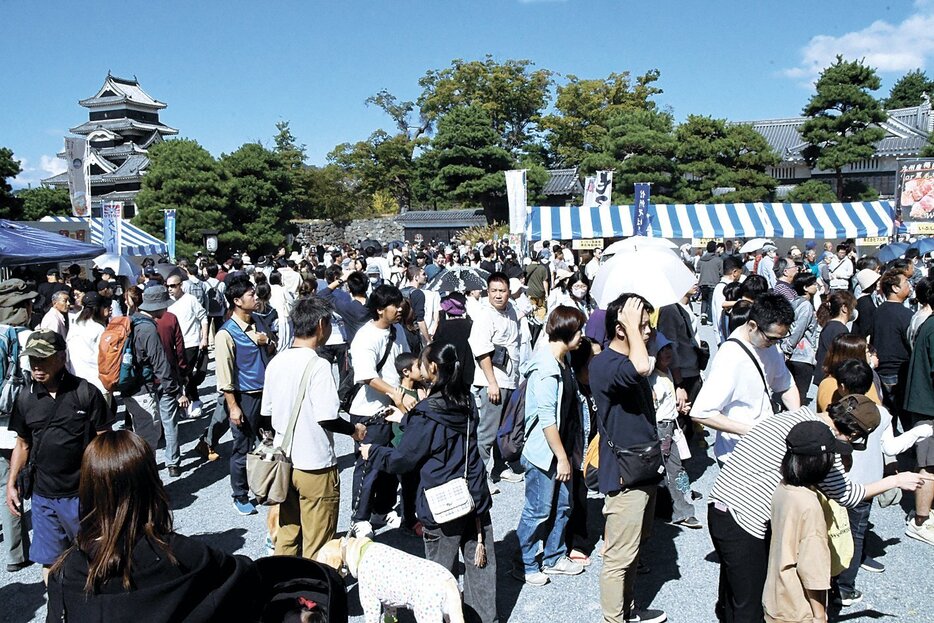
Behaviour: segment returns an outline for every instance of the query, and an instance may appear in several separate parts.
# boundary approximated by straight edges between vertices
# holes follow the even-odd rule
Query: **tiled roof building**
[[[99,217],[101,201],[124,201],[126,218],[135,215],[135,197],[141,186],[141,180],[149,164],[147,153],[149,147],[163,140],[165,136],[178,134],[178,130],[161,123],[159,113],[167,104],[154,99],[141,88],[137,80],[121,78],[108,74],[103,85],[93,97],[80,100],[79,104],[90,111],[88,121],[70,129],[73,134],[85,136],[89,142],[92,207],[92,214]],[[67,174],[63,173],[43,180],[44,185],[67,189]]]
[[[876,154],[871,158],[851,165],[843,169],[845,180],[859,180],[875,188],[884,196],[894,196],[895,190],[896,159],[916,157],[927,144],[934,127],[934,119],[929,98],[925,95],[922,103],[918,106],[888,110],[888,119],[879,125],[886,131],[886,136],[875,145]],[[834,172],[809,167],[804,160],[803,151],[807,146],[800,134],[800,128],[806,120],[805,116],[745,122],[737,122],[750,125],[763,136],[781,159],[781,163],[771,169],[770,174],[779,181],[778,198],[797,184],[812,178],[821,179],[835,187]]]

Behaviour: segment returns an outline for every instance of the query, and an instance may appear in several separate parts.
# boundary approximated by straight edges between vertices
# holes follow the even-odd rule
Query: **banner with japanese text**
[[[120,254],[122,235],[122,212],[124,206],[122,202],[104,202],[102,205],[102,236],[101,243],[105,248],[107,253]]]
[[[527,215],[527,181],[526,170],[510,170],[505,172],[507,195],[509,214],[510,234],[525,234]]]
[[[79,217],[90,217],[91,198],[90,191],[90,179],[87,168],[88,144],[86,139],[74,137],[65,137],[65,158],[67,162],[67,175],[69,191],[73,215]]]
[[[164,211],[164,218],[165,240],[167,247],[170,260],[174,263],[175,261],[176,233],[176,209],[168,209]]]
[[[649,183],[636,183],[634,186],[634,208],[632,214],[634,235],[639,236],[646,236],[649,228],[649,208],[651,197],[651,187]]]

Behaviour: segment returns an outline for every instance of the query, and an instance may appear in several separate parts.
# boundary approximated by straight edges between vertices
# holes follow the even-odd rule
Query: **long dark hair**
[[[80,475],[79,498],[80,527],[74,545],[88,557],[88,571],[85,589],[88,593],[100,590],[103,582],[121,577],[123,589],[129,591],[132,587],[132,551],[140,539],[147,538],[156,547],[164,551],[166,557],[174,564],[175,559],[168,547],[168,536],[174,531],[168,499],[158,474],[154,452],[142,438],[128,430],[101,432],[88,446],[83,457]],[[63,564],[67,551],[56,564],[56,569]]]
[[[462,366],[456,349],[452,343],[432,343],[423,350],[421,356],[422,361],[433,363],[437,366],[438,373],[436,381],[432,385],[430,395],[440,394],[451,407],[470,412],[472,399],[462,373]]]

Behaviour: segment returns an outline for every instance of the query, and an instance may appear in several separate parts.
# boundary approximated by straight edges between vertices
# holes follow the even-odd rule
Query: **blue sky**
[[[270,145],[277,120],[289,120],[294,133],[307,146],[310,163],[324,164],[327,152],[340,142],[364,139],[377,127],[392,129],[387,116],[363,101],[383,87],[408,100],[418,96],[418,80],[428,69],[445,67],[455,58],[529,59],[542,68],[586,78],[601,78],[614,71],[661,70],[659,104],[671,108],[679,120],[692,113],[741,120],[797,115],[809,97],[811,79],[839,52],[879,67],[885,93],[897,77],[915,67],[926,68],[934,54],[934,0],[705,1],[568,0],[378,1],[308,2],[172,1],[148,2],[93,0],[86,2],[0,0],[0,146],[11,147],[26,169],[15,185],[33,184],[64,166],[55,156],[68,129],[87,120],[87,112],[76,101],[94,94],[110,70],[117,76],[137,76],[145,90],[168,105],[161,120],[218,155],[255,139]]]

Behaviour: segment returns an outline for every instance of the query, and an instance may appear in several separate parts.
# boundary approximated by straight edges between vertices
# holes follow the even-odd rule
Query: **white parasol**
[[[768,244],[774,244],[771,240],[763,238],[753,238],[745,243],[740,247],[739,252],[744,253],[752,253],[761,249]]]
[[[678,249],[676,245],[668,239],[642,236],[634,236],[615,242],[608,246],[603,252],[604,256],[609,257],[619,253],[650,249],[668,249],[673,250]]]
[[[93,259],[94,265],[101,269],[111,268],[118,275],[133,278],[137,277],[141,272],[139,268],[129,260],[127,256],[111,253],[104,253]]]
[[[599,307],[604,308],[621,294],[628,292],[638,294],[650,302],[656,309],[679,301],[696,283],[696,277],[683,263],[677,255],[664,248],[655,247],[642,249],[636,252],[618,253],[599,268],[592,287],[592,293]]]

